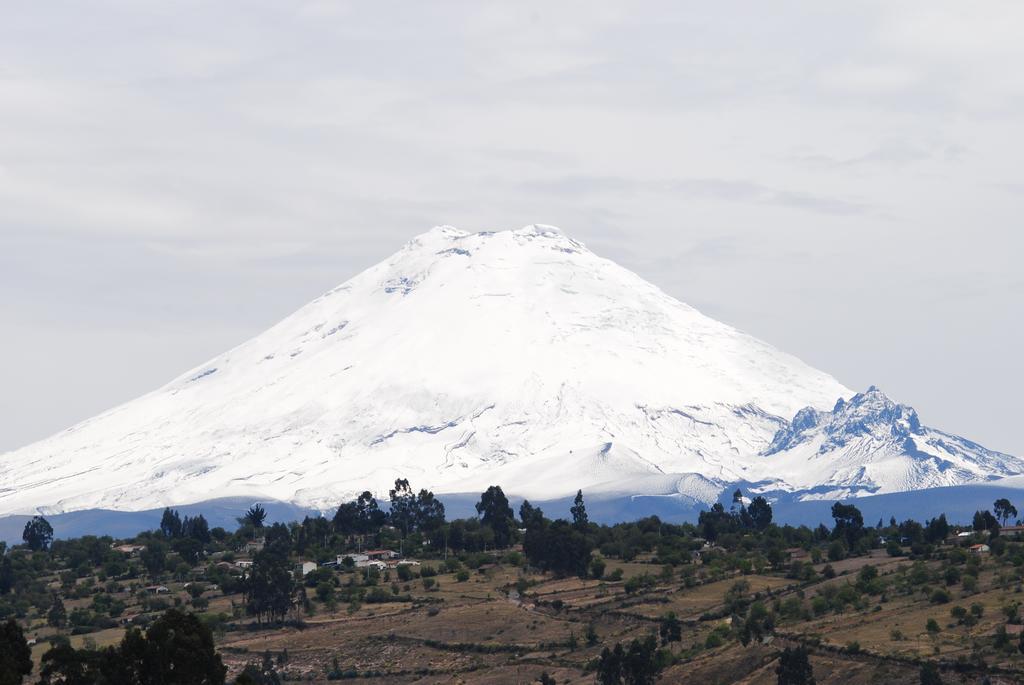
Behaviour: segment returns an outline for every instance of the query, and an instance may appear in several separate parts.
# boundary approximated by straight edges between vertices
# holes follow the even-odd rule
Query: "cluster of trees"
[[[657,675],[673,659],[667,650],[659,649],[654,636],[649,636],[642,640],[633,640],[626,648],[619,642],[612,648],[605,647],[600,655],[596,669],[596,680],[599,685],[649,685],[655,682]]]
[[[94,685],[98,683],[148,685],[169,685],[173,683],[204,685],[222,685],[225,681],[226,669],[215,649],[211,631],[194,615],[172,609],[152,623],[144,633],[134,628],[127,632],[119,645],[100,649],[74,649],[66,639],[60,640],[42,656],[39,685]],[[31,652],[20,626],[12,618],[0,627],[0,685],[17,685],[32,669]]]
[[[746,531],[765,531],[771,523],[773,516],[772,508],[766,499],[761,496],[757,496],[752,499],[749,508],[744,504],[741,490],[737,489],[733,495],[733,505],[728,512],[722,503],[715,503],[710,510],[699,514],[698,524],[702,532],[703,537],[711,541],[717,541],[722,535]]]
[[[924,559],[952,530],[944,514],[922,524],[912,520],[867,526],[857,506],[837,502],[832,508],[833,527],[797,527],[774,525],[771,506],[762,496],[747,500],[738,489],[728,510],[721,503],[700,514],[697,525],[665,523],[655,516],[609,526],[590,522],[582,491],[578,491],[565,518],[549,519],[540,508],[524,500],[516,513],[499,485],[482,492],[473,518],[447,521],[443,504],[428,490],[414,491],[407,479],[398,479],[382,507],[369,491],[339,506],[333,518],[308,517],[299,523],[266,525],[267,512],[257,503],[239,519],[240,529],[234,533],[211,527],[203,516],[190,517],[165,509],[158,529],[135,538],[146,546],[139,561],[152,580],[170,572],[184,578],[208,552],[237,550],[261,533],[264,543],[244,577],[229,577],[211,563],[206,578],[229,591],[242,591],[246,610],[261,623],[282,621],[310,604],[307,588],[322,602],[398,601],[397,583],[391,593],[376,585],[376,577],[341,588],[334,572],[318,571],[298,583],[292,570],[295,555],[324,562],[369,545],[404,549],[407,553],[438,557],[453,552],[450,569],[475,568],[494,556],[482,554],[521,543],[528,565],[558,575],[604,578],[606,556],[629,561],[642,552],[671,575],[680,564],[683,583],[695,582],[694,552],[701,550],[700,576],[705,579],[772,569],[805,581],[817,576],[809,561],[790,561],[787,550],[798,546],[810,551],[811,561],[836,560],[887,545],[891,554],[910,554]],[[54,541],[52,526],[41,516],[26,523],[22,546],[13,555],[0,543],[0,615],[23,615],[34,605],[52,626],[101,627],[125,609],[112,594],[94,590],[92,604],[67,612],[61,598],[37,579],[59,568],[64,596],[83,597],[75,578],[136,578],[140,568],[112,549],[112,539],[94,536]],[[870,565],[859,573],[856,582],[826,587],[811,600],[761,601],[740,587],[725,599],[735,638],[744,643],[755,641],[772,631],[776,623],[862,605],[884,592],[914,592],[926,586],[935,603],[949,602],[949,588],[959,584],[966,593],[977,584],[977,560],[948,547],[937,555],[944,563],[935,573],[915,562],[907,571],[881,580]],[[162,634],[133,632],[117,649],[85,651],[59,645],[48,662],[55,682],[75,683],[76,673],[105,673],[115,656],[127,663],[143,663],[142,654],[158,649]],[[599,683],[644,683],[664,666],[666,657],[654,638],[606,649],[597,664]],[[1000,524],[1018,515],[1011,502],[997,499],[992,510],[977,512],[974,529],[998,534]],[[1000,538],[989,541],[994,555],[1005,553],[1024,566],[1024,547]],[[666,617],[659,626],[663,646],[680,638],[679,619]],[[653,583],[653,577],[643,576],[630,579],[626,592],[641,592]],[[780,659],[780,671],[799,672],[799,654]],[[184,630],[181,616],[166,618],[174,631]],[[425,565],[420,571],[425,589],[434,582]],[[409,582],[409,568],[395,571],[403,583]],[[972,618],[963,608],[962,622]],[[15,598],[5,598],[16,587]]]
[[[178,511],[166,508],[163,513],[159,530],[165,537],[172,540],[184,538],[192,538],[201,543],[208,543],[212,540],[209,526],[204,516],[200,514],[193,518],[186,515],[183,519]]]
[[[241,585],[247,612],[257,618],[258,623],[279,621],[283,621],[291,610],[299,604],[297,600],[297,588],[292,571],[289,557],[293,544],[291,533],[287,526],[276,523],[265,530],[265,546],[253,557],[253,565]]]
[[[523,550],[531,564],[539,569],[559,575],[575,575],[586,578],[591,572],[591,568],[594,540],[582,492],[578,491],[570,511],[572,522],[562,519],[548,520],[541,509],[530,504],[528,500],[524,500],[520,508],[520,517],[525,531]]]

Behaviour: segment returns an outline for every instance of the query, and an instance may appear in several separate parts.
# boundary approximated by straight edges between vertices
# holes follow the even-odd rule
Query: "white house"
[[[303,577],[309,573],[317,569],[317,563],[312,561],[304,561],[296,565],[296,570],[300,572]]]
[[[358,568],[376,568],[381,571],[386,570],[388,565],[385,562],[377,560],[366,560],[356,562],[355,566]]]

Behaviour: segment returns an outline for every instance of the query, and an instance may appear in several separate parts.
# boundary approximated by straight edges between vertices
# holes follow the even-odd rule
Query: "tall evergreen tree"
[[[47,624],[52,627],[60,629],[65,626],[67,619],[67,615],[65,607],[60,595],[54,593],[51,606],[47,614]]]
[[[170,539],[179,538],[182,534],[182,522],[178,512],[169,508],[165,508],[162,515],[160,526],[160,530],[164,537]]]
[[[574,499],[574,503],[570,510],[572,517],[574,528],[582,532],[587,532],[589,521],[582,493],[579,489]]]

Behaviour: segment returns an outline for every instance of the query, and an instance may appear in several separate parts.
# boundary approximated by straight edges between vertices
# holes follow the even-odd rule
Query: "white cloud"
[[[1021,193],[1015,192],[1024,145],[1024,48],[1015,33],[1023,12],[1016,3],[969,5],[954,2],[754,5],[747,3],[443,3],[108,2],[9,6],[0,27],[0,313],[17,340],[0,341],[0,397],[7,408],[0,449],[30,440],[154,386],[154,374],[139,373],[151,348],[157,376],[194,365],[394,251],[411,235],[443,222],[473,230],[553,222],[681,298],[827,369],[852,386],[875,383],[919,407],[925,419],[1002,449],[1024,453],[1013,413],[1022,376],[1019,272]],[[131,342],[133,365],[121,364],[127,352],[109,341],[124,333]]]

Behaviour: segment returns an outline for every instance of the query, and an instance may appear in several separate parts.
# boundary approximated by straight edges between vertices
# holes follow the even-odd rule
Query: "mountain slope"
[[[682,493],[697,501],[712,501],[729,482],[757,482],[762,489],[856,488],[863,480],[847,462],[859,458],[851,451],[834,465],[805,453],[817,438],[793,429],[788,420],[803,409],[796,427],[821,426],[829,408],[854,394],[833,378],[760,341],[705,316],[549,226],[531,226],[521,230],[471,234],[443,226],[415,238],[394,255],[320,297],[260,335],[194,369],[157,390],[42,441],[0,457],[0,515],[102,508],[133,511],[227,497],[274,499],[325,509],[366,488],[383,495],[397,476],[441,493],[477,492],[498,482],[511,494],[550,500],[582,489],[609,495]],[[871,472],[872,488],[915,488],[914,474],[887,475],[880,459]],[[980,457],[976,467],[948,470],[951,478],[984,479],[988,474]],[[1010,460],[1002,471],[1024,472]],[[968,443],[946,440],[974,454]]]

